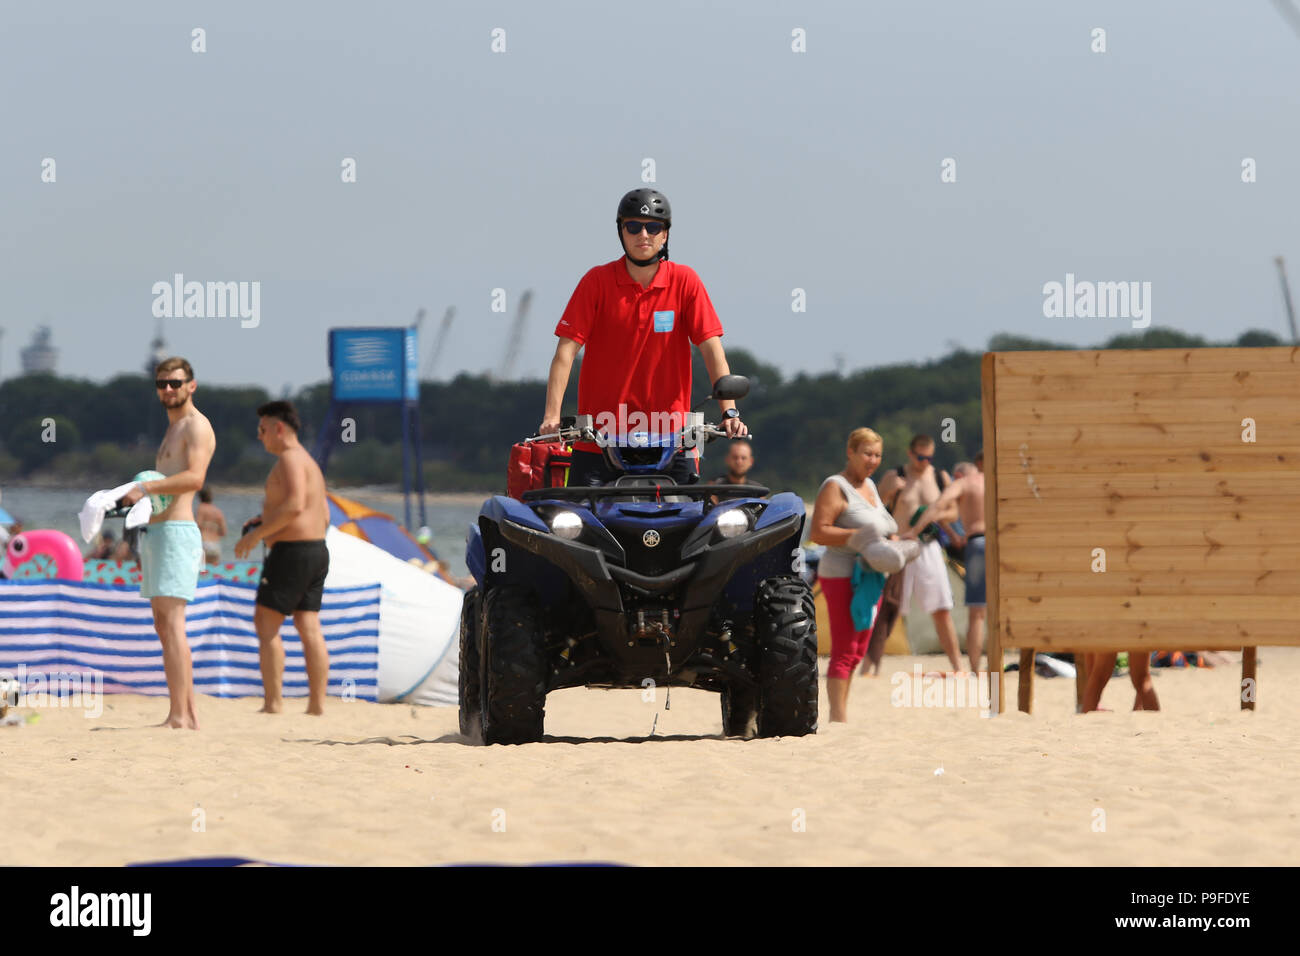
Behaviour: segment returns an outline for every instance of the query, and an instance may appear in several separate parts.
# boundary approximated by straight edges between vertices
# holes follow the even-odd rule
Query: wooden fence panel
[[[1259,644],[1300,645],[1300,348],[1121,350],[986,353],[982,369],[986,504],[989,653],[997,711],[1005,708],[1001,664],[1004,650],[1020,648],[1022,662],[1032,660],[1033,649],[1074,652],[1243,649],[1244,675]],[[1032,668],[1020,671],[1022,709],[1032,698]]]

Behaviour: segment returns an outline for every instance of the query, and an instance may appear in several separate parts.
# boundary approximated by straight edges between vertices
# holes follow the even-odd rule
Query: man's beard
[[[170,396],[165,396],[161,401],[164,407],[168,409],[177,409],[182,408],[189,402],[190,396],[186,393],[179,401],[173,402],[169,401]]]

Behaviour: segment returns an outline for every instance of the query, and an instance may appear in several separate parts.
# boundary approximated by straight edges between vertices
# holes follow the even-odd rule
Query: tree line
[[[885,469],[904,462],[906,443],[915,432],[936,437],[936,465],[950,469],[957,461],[972,458],[981,446],[980,353],[957,348],[932,361],[788,378],[746,349],[728,349],[730,369],[751,379],[751,394],[739,404],[754,439],[755,466],[752,476],[769,487],[812,495],[825,476],[843,467],[845,438],[852,429],[865,425],[882,434]],[[167,421],[150,380],[141,375],[120,375],[104,383],[32,373],[0,382],[0,481],[19,479],[99,486],[121,481],[152,466]],[[424,382],[420,389],[420,438],[426,488],[431,491],[502,491],[510,445],[535,432],[544,409],[544,381],[495,382],[485,376],[462,373],[450,382]],[[218,483],[261,483],[271,460],[256,438],[256,408],[273,397],[263,388],[205,385],[200,379],[194,402],[212,423],[218,441],[208,480]],[[330,482],[337,485],[401,483],[400,419],[395,408],[357,405],[345,413],[355,421],[353,442],[336,443],[329,465]],[[1100,348],[1196,348],[1218,344],[1245,347],[1285,345],[1272,333],[1250,330],[1229,343],[1216,343],[1169,329],[1149,329],[1108,339]],[[329,411],[329,383],[306,386],[292,397],[304,423],[301,440],[311,449]],[[1069,349],[1073,346],[1001,333],[989,340],[989,351]],[[722,474],[725,448],[720,441],[705,448],[704,477]],[[710,388],[700,354],[695,353],[693,401],[701,401]],[[578,369],[571,376],[563,414],[576,414]],[[715,403],[705,402],[706,420],[717,420]]]

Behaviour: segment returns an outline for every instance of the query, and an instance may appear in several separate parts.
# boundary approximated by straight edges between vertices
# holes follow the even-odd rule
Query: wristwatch
[[[740,416],[739,410],[735,406],[724,411],[722,415],[723,421],[727,420],[738,419]]]

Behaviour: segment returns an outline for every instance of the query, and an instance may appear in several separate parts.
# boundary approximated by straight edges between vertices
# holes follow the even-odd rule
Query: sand
[[[1300,649],[1261,648],[1258,711],[1237,709],[1239,667],[1155,672],[1162,713],[1132,713],[1128,679],[1113,680],[1102,703],[1117,712],[1075,716],[1072,680],[1036,680],[1035,714],[981,718],[979,709],[892,707],[889,674],[939,666],[939,658],[885,658],[885,678],[854,679],[849,725],[825,723],[816,737],[749,741],[719,739],[718,699],[704,692],[676,690],[670,712],[633,691],[567,690],[548,698],[547,741],[520,747],[470,747],[458,736],[456,709],[332,701],[324,718],[254,713],[261,701],[200,698],[201,733],[144,728],[164,715],[165,700],[109,695],[98,719],[67,709],[18,710],[40,718],[21,727],[0,727],[0,770],[6,863],[25,865],[101,865],[202,856],[242,856],[271,862],[418,865],[452,862],[612,861],[633,864],[1016,864],[1279,865],[1300,860],[1300,757],[1294,739],[1300,723],[1291,690],[1300,674]]]

